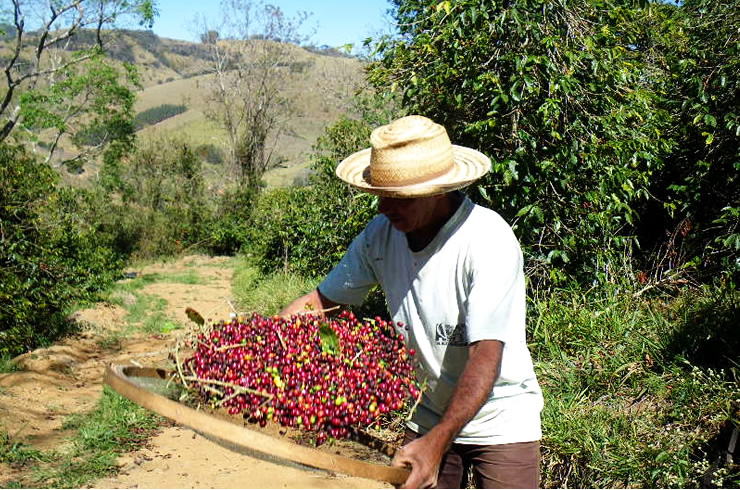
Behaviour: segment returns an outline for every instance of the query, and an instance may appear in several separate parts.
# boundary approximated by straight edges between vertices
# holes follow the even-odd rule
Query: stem
[[[196,377],[190,376],[185,376],[184,379],[190,381],[206,384],[214,384],[218,386],[229,387],[236,390],[240,390],[242,394],[243,393],[247,393],[254,394],[265,397],[269,399],[274,398],[274,395],[269,393],[248,388],[240,385],[214,380],[204,379]]]

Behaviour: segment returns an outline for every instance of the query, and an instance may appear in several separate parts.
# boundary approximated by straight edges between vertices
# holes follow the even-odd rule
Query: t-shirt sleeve
[[[368,259],[368,250],[371,231],[366,227],[353,241],[342,259],[325,278],[318,287],[321,293],[332,301],[341,304],[360,305],[374,285],[378,285],[378,281]]]
[[[489,243],[495,245],[487,247],[479,247],[471,253],[469,291],[467,297],[467,313],[466,318],[468,341],[470,343],[482,340],[499,340],[503,343],[525,341],[526,303],[525,283],[521,250],[514,234],[507,231],[497,236],[491,236]]]

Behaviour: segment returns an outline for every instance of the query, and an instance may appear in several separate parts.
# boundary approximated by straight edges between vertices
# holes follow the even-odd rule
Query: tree
[[[576,276],[585,282],[610,281],[619,276],[620,257],[633,247],[632,227],[638,217],[634,208],[648,196],[646,187],[672,142],[654,137],[662,132],[668,119],[656,107],[655,95],[646,87],[637,46],[639,26],[647,11],[633,2],[616,0],[535,0],[511,2],[395,0],[395,16],[401,35],[378,42],[378,60],[371,68],[371,79],[375,85],[398,89],[410,111],[426,115],[445,125],[456,142],[478,148],[493,158],[493,173],[480,184],[478,197],[499,211],[512,223],[525,247],[534,278],[547,281]]]
[[[238,183],[257,190],[264,172],[276,165],[271,156],[277,139],[286,128],[288,117],[295,112],[294,104],[281,92],[293,77],[298,76],[299,71],[291,69],[296,65],[300,40],[299,29],[307,14],[300,13],[296,19],[289,19],[280,8],[247,0],[226,0],[222,2],[223,21],[218,31],[203,24],[201,38],[208,41],[211,57],[206,69],[211,75],[205,97],[208,102],[207,116],[218,124],[227,134],[230,158],[237,172]]]
[[[49,130],[49,158],[63,135],[80,133],[81,138],[92,133],[104,143],[131,133],[121,118],[123,112],[115,108],[121,104],[126,105],[130,95],[123,92],[135,82],[132,68],[120,73],[102,60],[105,47],[115,34],[111,29],[120,23],[133,19],[150,26],[157,14],[154,0],[71,0],[50,2],[38,0],[12,0],[10,10],[4,12],[12,39],[10,43],[10,56],[4,57],[2,63],[4,91],[0,100],[0,142],[22,129],[27,131],[22,135],[16,135],[18,140],[28,137],[36,138],[38,131]],[[86,32],[94,32],[92,44],[83,49],[72,49],[72,41]]]
[[[656,61],[666,75],[654,78],[653,91],[662,94],[662,105],[673,120],[667,135],[678,143],[668,157],[665,170],[651,182],[651,192],[660,204],[648,209],[650,228],[641,230],[641,234],[656,241],[669,235],[680,237],[680,256],[673,261],[677,266],[689,264],[708,277],[717,277],[722,271],[740,275],[740,263],[737,259],[740,248],[740,89],[740,2],[736,0],[718,1],[690,0],[677,7],[662,5],[663,21],[653,29],[652,44],[657,52]],[[665,252],[676,254],[679,250],[664,246]]]

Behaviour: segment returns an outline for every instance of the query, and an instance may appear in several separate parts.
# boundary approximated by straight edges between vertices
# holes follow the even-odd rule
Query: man
[[[540,417],[543,401],[525,339],[525,283],[521,250],[510,226],[494,211],[475,205],[458,190],[488,173],[491,161],[477,150],[451,144],[444,128],[423,116],[407,116],[372,131],[371,147],[349,156],[335,169],[338,177],[358,189],[380,196],[379,213],[354,240],[344,257],[315,290],[294,301],[280,313],[284,316],[305,312],[305,307],[324,311],[338,305],[359,304],[375,284],[382,286],[393,320],[408,327],[408,345],[417,351],[420,362],[419,379],[425,381],[424,396],[408,425],[404,446],[397,453],[392,464],[412,468],[405,487],[465,488],[468,467],[472,467],[479,488],[531,488],[539,486]]]

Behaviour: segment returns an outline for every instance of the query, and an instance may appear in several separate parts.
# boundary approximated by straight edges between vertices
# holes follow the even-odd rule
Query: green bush
[[[291,268],[307,277],[322,277],[341,259],[352,240],[375,214],[375,197],[353,190],[334,175],[334,169],[339,160],[353,152],[367,146],[371,128],[367,122],[344,119],[328,129],[317,145],[317,153],[313,167],[315,171],[308,186],[304,187],[271,190],[263,193],[256,202],[250,222],[249,249],[257,258],[256,262],[265,273]]]
[[[203,144],[195,148],[196,154],[203,160],[208,163],[213,164],[219,164],[219,165],[224,163],[224,153],[220,148],[213,144]]]
[[[576,279],[582,284],[607,284],[633,272],[623,268],[625,256],[635,260],[635,270],[649,268],[656,250],[669,246],[670,234],[686,223],[686,262],[674,266],[691,266],[705,278],[738,273],[740,199],[738,138],[740,124],[737,91],[740,76],[737,2],[688,1],[675,6],[667,2],[629,3],[606,0],[580,0],[572,2],[482,2],[475,0],[435,3],[407,0],[394,2],[394,13],[401,35],[378,41],[377,52],[369,71],[372,83],[380,89],[398,91],[407,110],[426,115],[446,126],[454,142],[482,150],[493,159],[493,172],[480,183],[478,200],[487,203],[512,223],[524,247],[533,281],[546,286]]]
[[[0,355],[14,355],[54,340],[71,327],[66,318],[67,310],[77,302],[91,299],[120,273],[121,261],[96,234],[96,227],[87,224],[84,192],[68,188],[56,189],[58,176],[50,166],[35,161],[21,149],[2,144],[0,148],[0,222],[2,226],[0,237]]]
[[[208,246],[211,253],[225,255],[235,254],[247,246],[250,234],[249,225],[252,210],[256,197],[256,191],[245,186],[238,186],[234,188],[226,189],[216,203],[216,208],[212,220],[209,224],[209,239]]]
[[[639,10],[611,9],[605,2],[585,0],[572,3],[533,2],[481,4],[478,0],[443,3],[437,9],[417,0],[400,2],[396,18],[404,35],[381,46],[381,55],[371,69],[371,79],[379,86],[397,85],[410,111],[426,115],[445,126],[454,142],[481,150],[492,158],[492,173],[479,184],[479,199],[502,214],[513,226],[524,246],[534,282],[558,283],[574,276],[585,283],[606,282],[618,273],[619,257],[632,249],[631,226],[636,220],[635,206],[648,196],[646,189],[651,173],[662,165],[661,157],[670,143],[653,137],[662,127],[666,116],[654,108],[656,96],[644,88],[642,72],[635,67],[635,56],[623,46],[640,43],[632,27]]]
[[[659,4],[655,11],[664,21],[653,29],[651,56],[661,68],[661,76],[650,76],[654,91],[665,95],[661,105],[673,118],[664,135],[678,142],[666,159],[671,164],[651,179],[650,192],[656,198],[653,206],[645,210],[645,225],[638,230],[646,246],[664,240],[677,230],[681,233],[685,263],[692,266],[697,277],[710,280],[725,274],[730,281],[740,281],[740,196],[740,107],[738,96],[740,88],[740,43],[736,27],[740,21],[740,9],[736,1],[718,2],[707,0],[691,0],[682,3],[680,8]]]
[[[159,138],[142,143],[124,164],[110,164],[104,168],[111,190],[120,193],[121,201],[112,205],[112,210],[107,229],[117,235],[114,240],[116,248],[127,254],[145,257],[176,254],[187,248],[205,247],[209,234],[209,223],[214,212],[211,196],[207,194],[203,177],[201,162],[189,145],[176,139]]]

